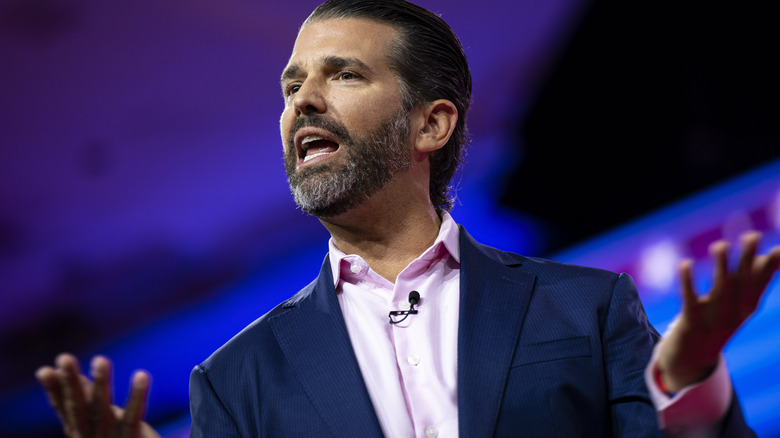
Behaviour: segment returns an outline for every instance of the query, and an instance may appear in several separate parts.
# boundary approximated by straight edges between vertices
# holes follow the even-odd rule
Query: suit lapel
[[[316,282],[310,296],[299,301],[288,311],[270,320],[275,335],[291,367],[298,377],[309,399],[334,436],[345,436],[382,437],[382,432],[371,402],[352,348],[335,291],[329,262],[327,256]]]
[[[493,436],[509,370],[532,292],[535,276],[511,266],[520,264],[519,259],[503,262],[487,254],[493,249],[482,250],[482,246],[476,242],[461,228],[460,247],[461,261],[460,284],[460,317],[458,339],[458,400],[460,437],[488,437]]]

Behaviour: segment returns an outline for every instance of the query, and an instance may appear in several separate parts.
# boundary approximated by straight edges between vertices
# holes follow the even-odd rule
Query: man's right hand
[[[69,354],[60,354],[55,361],[55,367],[45,366],[37,370],[36,376],[44,388],[51,404],[62,423],[65,435],[72,438],[160,438],[159,434],[142,420],[146,407],[150,384],[150,375],[144,371],[137,371],[132,375],[129,399],[124,409],[114,406],[111,381],[112,366],[108,358],[97,356],[92,360],[90,373],[91,379],[81,373],[77,359]]]

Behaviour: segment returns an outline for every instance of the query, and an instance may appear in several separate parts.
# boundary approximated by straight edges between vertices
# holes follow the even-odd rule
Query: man
[[[663,342],[647,321],[632,280],[625,275],[528,258],[479,245],[449,215],[451,200],[448,188],[466,140],[465,116],[470,99],[471,81],[465,57],[453,32],[437,15],[402,1],[331,0],[317,8],[302,26],[281,81],[286,104],[280,121],[288,179],[298,206],[320,220],[331,234],[330,249],[317,280],[253,323],[192,371],[190,392],[193,420],[191,436],[388,436],[397,437],[562,436],[657,436],[660,428],[675,436],[749,436],[719,356],[725,343],[751,314],[780,263],[780,247],[757,257],[758,234],[746,235],[737,269],[728,270],[726,243],[712,245],[716,266],[714,288],[701,299],[693,291],[690,262],[681,265],[684,305],[679,318]],[[55,369],[46,366],[37,372],[69,436],[156,436],[142,420],[150,377],[141,371],[134,376],[132,394],[124,412],[111,406],[108,359],[94,358],[91,381],[80,375],[74,357],[62,354]],[[653,406],[646,382],[660,411]]]

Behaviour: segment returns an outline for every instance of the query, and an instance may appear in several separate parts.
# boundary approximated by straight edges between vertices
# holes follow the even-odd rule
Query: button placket
[[[419,342],[415,342],[425,335],[425,315],[410,315],[408,319],[401,324],[394,325],[392,330],[396,348],[396,357],[402,379],[403,390],[405,395],[410,403],[413,412],[419,411],[414,405],[416,400],[421,400],[418,393],[423,387],[421,380],[425,375],[422,367],[431,365],[425,363]],[[411,307],[407,298],[410,291],[416,288],[406,281],[396,281],[394,297],[398,309],[407,310]],[[417,430],[416,434],[427,433],[426,424],[431,424],[429,419],[413,415],[413,423],[421,422],[423,429]]]

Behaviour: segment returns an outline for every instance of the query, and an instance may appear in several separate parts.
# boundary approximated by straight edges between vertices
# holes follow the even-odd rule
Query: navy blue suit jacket
[[[461,297],[458,342],[458,401],[460,437],[640,437],[659,436],[656,413],[645,387],[643,372],[659,336],[647,320],[632,279],[626,275],[529,258],[483,246],[461,229]],[[192,371],[190,387],[193,437],[277,437],[283,436],[382,437],[382,432],[355,358],[334,288],[327,256],[317,279],[300,292],[250,325]],[[749,436],[736,400],[726,420],[724,436]]]

